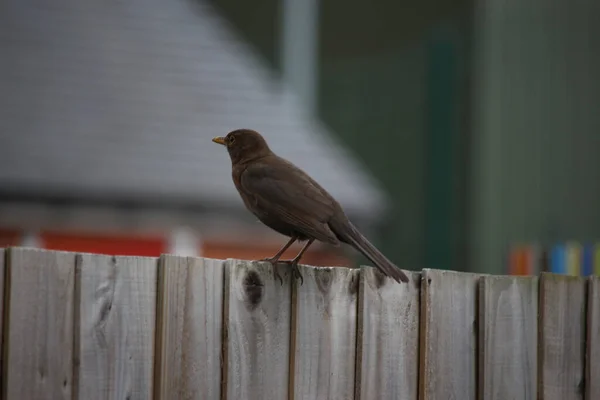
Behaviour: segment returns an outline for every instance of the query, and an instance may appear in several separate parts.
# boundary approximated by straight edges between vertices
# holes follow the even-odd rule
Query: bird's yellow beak
[[[226,145],[224,137],[215,137],[211,140],[214,142],[222,145]]]

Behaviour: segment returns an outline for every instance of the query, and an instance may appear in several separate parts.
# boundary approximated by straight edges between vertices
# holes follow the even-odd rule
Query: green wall
[[[468,32],[470,24],[466,5],[445,13],[440,5],[437,13],[425,10],[423,4],[416,4],[407,12],[390,0],[380,10],[380,19],[373,17],[373,10],[353,13],[351,5],[348,13],[335,12],[343,9],[341,2],[325,0],[323,14],[320,65],[320,102],[321,118],[343,138],[363,165],[377,176],[390,195],[394,207],[387,219],[383,221],[377,243],[390,258],[404,268],[420,269],[424,267],[461,269],[465,268],[465,228],[466,160],[468,96],[468,71],[470,64]]]
[[[503,272],[502,255],[511,242],[540,242],[548,245],[564,239],[600,240],[600,25],[597,17],[600,13],[600,3],[589,0],[573,2],[554,2],[550,8],[539,0],[530,3],[508,0],[490,2],[487,8],[479,10],[475,51],[476,72],[475,113],[473,141],[472,191],[471,242],[470,260],[473,269],[496,273]]]

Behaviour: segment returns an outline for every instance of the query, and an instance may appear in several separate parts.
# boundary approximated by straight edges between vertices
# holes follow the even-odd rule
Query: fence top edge
[[[480,279],[491,282],[498,281],[514,282],[519,283],[525,283],[534,282],[538,280],[540,276],[534,275],[482,275]]]
[[[34,247],[26,246],[10,246],[5,248],[1,248],[1,249],[11,253],[18,252],[44,253],[55,254],[68,255],[72,254],[74,256],[78,254],[89,254],[87,253],[78,252],[59,250],[54,250]],[[95,253],[88,253],[91,254],[97,254]]]
[[[540,279],[546,282],[550,281],[557,282],[582,282],[586,281],[588,277],[584,276],[571,275],[555,273],[546,271],[542,271],[540,274]]]
[[[425,277],[430,274],[434,274],[444,276],[462,276],[472,278],[484,278],[487,280],[501,280],[526,281],[538,279],[543,281],[570,282],[581,282],[585,281],[600,282],[600,276],[593,275],[589,276],[568,275],[546,271],[539,272],[539,275],[499,275],[430,268],[425,268],[421,270],[411,270],[402,268],[403,271],[412,275],[416,278]],[[0,247],[0,251],[7,253],[18,252],[31,252],[68,255],[67,254],[90,256],[101,256],[123,258],[141,258],[159,260],[166,258],[201,259],[210,262],[220,262],[228,264],[240,264],[255,265],[267,262],[264,261],[250,260],[233,258],[221,259],[208,257],[179,255],[168,253],[161,253],[158,257],[148,256],[122,255],[48,249],[26,246],[9,246],[5,247]],[[360,271],[367,270],[374,267],[362,264],[357,267],[353,267],[341,265],[321,266],[316,266],[305,264],[300,264],[300,268],[308,268],[317,271],[322,271],[336,269],[355,270]]]
[[[488,276],[493,276],[493,275],[482,273],[466,272],[462,271],[448,270],[428,268],[424,268],[422,271],[423,276],[426,276],[430,274],[435,274],[445,276],[443,275],[452,276],[462,276],[472,278],[478,278]],[[505,275],[497,275],[500,276],[507,276]]]
[[[321,271],[337,269],[354,270],[359,270],[360,268],[344,266],[339,265],[325,266],[316,266],[305,264],[300,263],[298,266],[305,269],[323,270]],[[228,259],[222,260],[231,265],[245,264],[246,265],[258,265],[269,264],[268,261],[252,260],[241,259],[233,258],[226,258]]]

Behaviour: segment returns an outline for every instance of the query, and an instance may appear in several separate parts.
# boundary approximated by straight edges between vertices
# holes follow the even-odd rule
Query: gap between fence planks
[[[537,399],[537,345],[538,277],[481,276],[479,284],[479,387],[478,399],[485,400],[524,399]]]

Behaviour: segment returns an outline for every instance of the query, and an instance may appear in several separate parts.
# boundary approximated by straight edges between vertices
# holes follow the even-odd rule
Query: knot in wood
[[[259,274],[255,271],[248,271],[245,276],[243,282],[243,286],[245,294],[246,300],[246,304],[250,311],[254,310],[260,303],[263,297],[263,291],[264,285]]]
[[[386,281],[386,276],[378,270],[376,269],[374,269],[374,280],[376,288],[377,289],[378,289],[385,285]]]
[[[329,268],[319,268],[315,270],[315,278],[316,284],[319,290],[323,293],[328,293],[330,289],[332,282],[332,275],[333,271]]]

